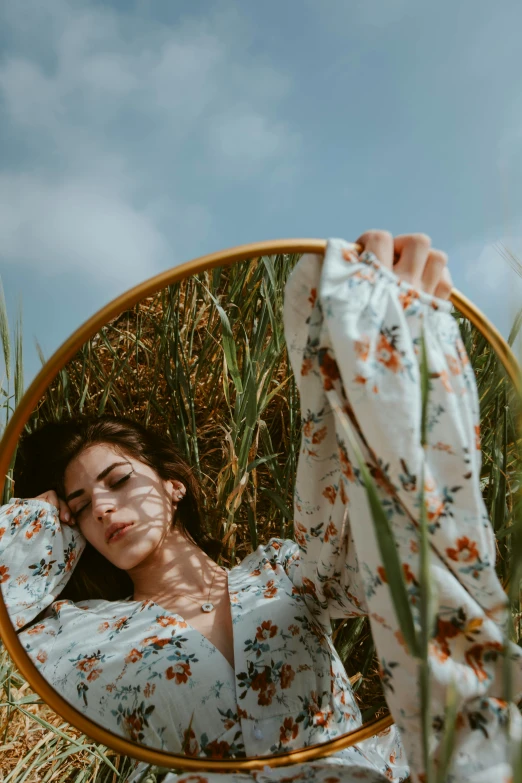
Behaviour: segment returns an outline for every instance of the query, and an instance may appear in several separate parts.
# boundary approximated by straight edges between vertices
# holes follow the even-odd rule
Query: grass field
[[[222,563],[230,567],[271,536],[292,537],[292,495],[301,431],[299,398],[289,365],[283,333],[282,309],[284,284],[298,257],[277,255],[207,272],[169,287],[116,318],[92,338],[59,374],[27,424],[29,431],[45,421],[87,413],[117,412],[168,431],[195,470],[204,490],[205,510],[211,531],[226,543]],[[480,398],[483,463],[481,485],[498,543],[497,571],[503,584],[511,589],[514,639],[521,641],[521,597],[518,591],[519,577],[514,575],[514,553],[522,551],[522,519],[520,401],[486,340],[464,319],[455,313],[477,380]],[[0,659],[0,781],[125,781],[130,761],[88,740],[50,711],[17,672],[4,649]],[[366,721],[385,709],[369,626],[365,617],[335,623],[334,640],[350,676],[361,674],[354,687]],[[5,306],[0,298],[0,334],[7,373],[0,387],[0,424],[4,427],[23,392],[21,323],[10,333]],[[513,344],[522,323],[522,311],[514,322],[509,342]],[[8,480],[3,502],[17,490]]]

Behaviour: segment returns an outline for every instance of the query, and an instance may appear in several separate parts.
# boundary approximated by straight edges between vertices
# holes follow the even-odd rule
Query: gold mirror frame
[[[12,625],[0,589],[0,636],[15,664],[32,687],[57,714],[91,738],[121,754],[164,768],[175,768],[188,771],[231,772],[282,766],[314,760],[332,754],[377,734],[393,724],[391,715],[366,723],[361,727],[338,738],[302,749],[281,754],[234,760],[196,759],[139,746],[109,731],[82,715],[56,692],[38,671],[25,652]],[[144,298],[166,286],[180,281],[191,275],[220,266],[229,266],[238,261],[274,254],[314,253],[324,255],[327,240],[311,239],[280,239],[241,245],[197,258],[161,273],[139,284],[110,302],[77,329],[44,365],[23,396],[10,421],[0,442],[0,476],[6,477],[19,438],[34,408],[58,373],[88,339],[109,321]],[[488,340],[518,392],[522,394],[522,372],[514,354],[504,338],[478,308],[454,287],[450,297],[451,302],[462,315],[469,319],[481,334]],[[5,477],[0,486],[3,491]]]

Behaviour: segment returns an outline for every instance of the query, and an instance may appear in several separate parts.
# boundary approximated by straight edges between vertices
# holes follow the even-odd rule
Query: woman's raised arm
[[[502,668],[503,629],[508,604],[494,570],[495,540],[480,491],[479,405],[474,376],[447,299],[451,286],[444,254],[433,253],[425,235],[395,238],[385,232],[370,232],[359,239],[365,250],[359,257],[347,241],[330,240],[324,258],[305,256],[289,279],[285,302],[285,325],[289,352],[301,397],[303,436],[296,483],[294,518],[300,552],[295,564],[301,581],[328,609],[331,617],[348,616],[357,601],[369,616],[387,702],[402,736],[414,780],[423,780],[419,660],[410,655],[399,628],[362,476],[347,433],[349,427],[356,438],[393,531],[414,621],[419,628],[419,533],[421,468],[425,471],[425,501],[430,533],[430,570],[438,598],[436,631],[430,645],[432,747],[440,741],[447,685],[454,680],[458,695],[457,747],[451,780],[499,780],[510,771],[505,728],[509,708],[503,701]],[[420,357],[422,332],[425,338],[430,379],[427,450],[421,447],[421,412]],[[515,688],[522,697],[520,649],[513,646],[509,652],[515,663]]]

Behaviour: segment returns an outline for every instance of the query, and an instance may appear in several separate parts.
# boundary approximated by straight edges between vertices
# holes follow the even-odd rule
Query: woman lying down
[[[132,421],[106,416],[47,425],[23,441],[24,470],[17,498],[0,509],[2,596],[24,647],[44,677],[77,709],[114,733],[151,747],[210,759],[274,754],[324,741],[357,728],[363,723],[348,678],[332,643],[331,620],[368,614],[393,727],[335,755],[304,765],[226,776],[236,782],[268,779],[336,783],[424,780],[418,660],[411,656],[400,632],[361,473],[345,428],[350,420],[392,526],[415,621],[419,622],[419,518],[421,465],[425,470],[425,502],[429,524],[431,571],[438,602],[436,633],[429,652],[432,685],[430,746],[436,763],[440,749],[448,683],[455,682],[459,699],[454,754],[447,781],[508,781],[513,771],[506,726],[517,729],[518,710],[503,700],[504,628],[509,608],[495,571],[495,540],[480,491],[479,408],[474,376],[448,301],[452,285],[445,256],[422,234],[396,236],[375,230],[360,236],[360,256],[347,241],[330,240],[325,256],[304,255],[287,281],[284,310],[285,336],[300,395],[303,430],[294,497],[294,540],[272,539],[228,571],[215,563],[215,543],[203,529],[198,484],[169,439]],[[423,328],[430,375],[428,449],[421,448],[420,340]],[[516,700],[522,698],[521,649],[510,646]],[[104,575],[111,564],[119,584],[110,585]],[[209,772],[197,780],[222,781],[224,776]],[[165,781],[189,780],[192,776],[169,773]]]

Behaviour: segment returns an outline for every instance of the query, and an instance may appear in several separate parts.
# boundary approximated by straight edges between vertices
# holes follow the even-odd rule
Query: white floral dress
[[[418,663],[409,655],[400,634],[360,472],[346,436],[346,416],[351,422],[392,524],[414,616],[418,621],[419,519],[419,478],[423,459],[427,465],[425,489],[431,540],[431,571],[438,595],[437,633],[431,644],[433,748],[440,739],[447,682],[456,679],[460,703],[455,758],[449,781],[508,781],[511,768],[505,728],[509,707],[502,699],[502,649],[507,600],[494,572],[495,541],[479,489],[480,455],[477,388],[449,303],[414,290],[367,253],[358,259],[343,240],[330,240],[325,257],[304,256],[293,271],[285,291],[285,334],[301,400],[303,436],[296,480],[294,511],[295,542],[273,539],[228,572],[234,639],[234,669],[212,644],[181,617],[152,602],[90,600],[76,603],[57,600],[85,544],[78,529],[60,525],[53,506],[38,500],[15,500],[0,509],[0,580],[8,611],[32,660],[63,697],[92,720],[123,736],[152,747],[209,758],[271,754],[320,742],[362,725],[348,679],[331,641],[331,619],[369,614],[387,700],[397,726],[334,756],[305,765],[227,776],[235,781],[290,780],[318,783],[405,780],[410,766],[413,781],[423,781]],[[419,339],[423,323],[430,371],[429,446],[425,454],[420,444]],[[517,699],[522,697],[521,650],[511,646]],[[174,776],[166,779],[201,783],[224,779],[216,774]],[[28,625],[47,606],[46,614],[40,623]]]

